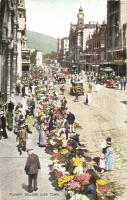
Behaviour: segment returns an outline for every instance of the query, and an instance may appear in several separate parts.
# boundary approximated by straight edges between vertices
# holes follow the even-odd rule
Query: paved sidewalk
[[[37,192],[33,192],[32,194],[27,192],[27,176],[25,173],[24,169],[27,158],[27,153],[23,152],[22,156],[20,158],[16,145],[17,147],[16,137],[14,133],[12,132],[8,132],[9,139],[5,140],[5,139],[0,140],[0,200],[65,200],[64,192],[60,191],[60,192],[56,191],[52,185],[52,184],[49,179],[49,170],[48,166],[52,163],[50,159],[50,156],[44,152],[44,148],[42,148],[38,147],[37,142],[38,144],[38,134],[37,130],[33,127],[33,133],[28,135],[29,136],[27,144],[27,148],[31,148],[32,147],[34,148],[34,152],[39,156],[41,166],[41,170],[39,170],[38,181],[38,188],[39,188]]]

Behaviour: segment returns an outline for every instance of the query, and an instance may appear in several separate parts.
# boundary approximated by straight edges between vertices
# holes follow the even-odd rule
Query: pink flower
[[[64,189],[69,190],[75,190],[80,188],[81,187],[80,183],[77,182],[73,180],[72,180],[63,186],[66,188]]]
[[[84,173],[80,175],[79,175],[74,178],[74,180],[78,182],[83,186],[89,184],[90,176],[90,174],[88,173]]]

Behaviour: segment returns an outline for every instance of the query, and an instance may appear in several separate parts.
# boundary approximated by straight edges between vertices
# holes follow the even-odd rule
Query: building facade
[[[38,67],[42,67],[43,61],[43,55],[41,51],[37,51],[36,54],[36,66]]]
[[[68,59],[69,45],[69,38],[67,37],[63,37],[65,38],[58,38],[58,42],[57,53],[57,59],[59,63],[60,63],[62,67],[64,67],[68,66]]]
[[[18,53],[17,58],[17,73],[19,77],[21,76],[24,71],[29,71],[30,67],[30,51],[27,47],[27,42],[26,25],[26,13],[25,4],[25,0],[19,0],[18,3],[18,10],[17,14],[18,20],[18,25],[17,40],[18,38],[17,43],[17,49]]]
[[[125,41],[125,35],[124,24],[126,24],[127,22],[127,1],[125,0],[119,0],[115,1],[115,0],[112,1],[108,0],[107,3],[107,60],[112,67],[114,68],[115,72],[119,75],[125,74],[127,70],[126,69],[126,60],[124,57],[125,53],[123,52],[127,51],[127,49],[124,45]]]
[[[18,24],[17,13],[17,9],[18,1],[16,0],[1,0],[0,3],[0,106],[3,106],[10,97],[10,95],[15,93],[15,87],[17,75],[17,32]]]
[[[97,71],[100,64],[102,64],[106,62],[106,55],[107,45],[106,47],[107,41],[107,26],[104,21],[102,25],[100,25],[96,24],[96,28],[93,34],[91,35],[89,35],[89,39],[86,42],[86,48],[81,56],[80,60],[85,60],[85,70],[88,71]]]

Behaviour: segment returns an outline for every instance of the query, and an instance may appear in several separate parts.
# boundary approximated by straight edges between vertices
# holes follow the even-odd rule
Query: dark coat
[[[14,107],[14,103],[10,101],[8,104],[8,110],[9,112],[13,112]]]
[[[1,121],[2,125],[1,123],[1,128],[5,129],[6,127],[6,120],[4,116],[1,117]]]
[[[75,118],[74,114],[70,113],[66,116],[68,117],[66,118],[68,122],[68,124],[73,124],[75,120]]]
[[[40,169],[40,165],[39,158],[37,155],[32,153],[32,155],[31,153],[27,159],[26,165],[24,170],[25,170],[28,175],[37,174],[38,173],[38,169]]]

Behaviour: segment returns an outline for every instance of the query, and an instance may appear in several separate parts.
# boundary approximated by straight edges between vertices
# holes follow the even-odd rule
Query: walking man
[[[75,90],[75,97],[74,102],[78,102],[79,98],[79,92],[77,87]]]
[[[38,190],[37,183],[38,169],[40,169],[40,164],[39,157],[35,154],[33,153],[33,149],[29,149],[28,151],[27,149],[28,156],[27,161],[25,167],[25,169],[24,169],[26,173],[28,176],[28,192],[31,193],[34,191],[37,191]]]

